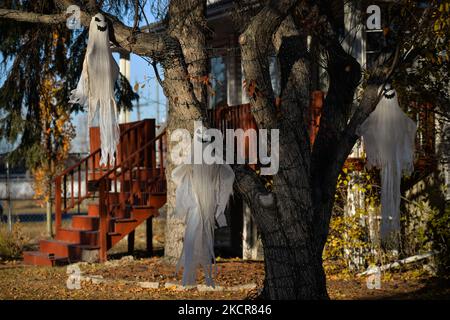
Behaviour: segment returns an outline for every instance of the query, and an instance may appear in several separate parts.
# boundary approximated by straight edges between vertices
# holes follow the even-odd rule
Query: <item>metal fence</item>
[[[20,226],[21,233],[34,243],[43,238],[47,238],[49,235],[47,227],[47,218],[46,207],[40,205],[38,201],[32,198],[10,199],[0,198],[0,223],[2,227],[12,231],[16,224]],[[73,212],[63,215],[62,222],[63,226],[69,226],[73,214],[87,214],[87,208],[81,207],[79,212]],[[54,207],[52,207],[52,233],[55,234],[55,221]]]
[[[33,178],[26,174],[9,176],[3,173],[0,177],[0,223],[2,227],[12,231],[14,224],[19,224],[23,234],[32,240],[36,240],[48,236],[47,223],[46,206],[34,199]],[[70,216],[75,213],[78,214],[85,214],[88,208],[80,207],[78,212],[71,212],[63,217],[63,223],[70,221]],[[52,221],[54,221],[54,207],[52,207]],[[53,203],[53,198],[51,202]]]

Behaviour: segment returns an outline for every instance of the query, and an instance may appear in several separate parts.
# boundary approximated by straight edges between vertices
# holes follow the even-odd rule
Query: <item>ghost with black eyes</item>
[[[226,226],[225,208],[232,193],[235,176],[231,167],[227,164],[214,163],[210,164],[202,163],[194,164],[194,153],[200,152],[200,156],[212,141],[210,137],[203,126],[195,130],[193,146],[185,145],[183,152],[189,160],[175,168],[172,172],[172,179],[176,186],[176,201],[175,216],[185,220],[185,232],[182,252],[177,267],[177,271],[183,266],[183,274],[182,285],[187,286],[196,284],[197,267],[202,267],[204,271],[206,284],[214,287],[213,274],[213,264],[215,264],[214,245],[214,228]],[[194,149],[197,142],[199,149]],[[222,156],[216,153],[217,157]]]
[[[360,127],[357,133],[363,137],[367,159],[368,166],[378,167],[381,171],[381,218],[380,234],[382,243],[387,247],[394,249],[398,246],[400,230],[400,209],[401,191],[400,187],[402,174],[410,174],[413,170],[413,166],[415,143],[415,138],[417,127],[416,123],[407,116],[400,108],[397,93],[389,83],[379,89],[381,94],[381,98],[375,109]]]
[[[94,16],[94,20],[96,24],[97,28],[98,31],[103,32],[107,31],[107,23],[103,16],[101,14],[97,14],[99,15]]]
[[[114,95],[114,85],[117,79],[119,72],[119,68],[112,55],[109,39],[108,24],[103,14],[97,13],[91,20],[89,31],[89,37],[81,75],[76,89],[71,92],[69,103],[82,105],[88,107],[88,117],[89,127],[93,123],[94,119],[98,122],[100,128],[101,148],[101,154],[100,165],[106,165],[108,161],[113,165],[115,160],[115,154],[120,137],[116,102]]]

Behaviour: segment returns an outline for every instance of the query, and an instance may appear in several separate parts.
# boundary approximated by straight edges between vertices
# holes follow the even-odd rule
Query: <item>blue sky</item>
[[[155,77],[152,67],[144,60],[140,57],[134,54],[131,54],[130,59],[130,83],[133,88],[135,83],[139,83],[139,91],[140,99],[139,103],[140,117],[141,119],[148,118],[156,118],[157,112],[157,106],[158,94],[159,92],[160,121],[165,121],[165,117],[166,99],[160,86]],[[138,118],[136,102],[130,117],[130,121],[136,121]],[[118,59],[118,55],[114,54],[117,61]]]
[[[136,82],[140,84],[139,91],[140,99],[139,106],[140,119],[151,118],[156,118],[157,114],[158,98],[159,96],[159,106],[160,116],[158,120],[162,122],[166,121],[165,117],[166,99],[155,77],[152,67],[143,59],[135,54],[131,54],[130,59],[130,83],[133,88]],[[150,7],[152,1],[147,1],[144,10],[149,23],[155,22],[155,18]],[[136,105],[130,115],[130,121],[135,121],[139,118]],[[141,28],[146,25],[145,19],[140,24]],[[130,18],[126,25],[132,25],[133,23]]]

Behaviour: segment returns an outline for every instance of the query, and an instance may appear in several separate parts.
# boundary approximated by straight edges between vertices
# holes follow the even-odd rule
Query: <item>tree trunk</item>
[[[51,155],[48,160],[49,173],[49,177],[45,178],[47,179],[47,188],[46,193],[47,191],[46,212],[46,225],[47,233],[48,237],[53,237],[52,216],[52,193],[53,181],[52,177],[54,177],[54,160],[53,162]],[[47,141],[47,150],[51,150],[51,143],[50,136]],[[49,154],[51,153],[46,153]]]
[[[281,194],[291,187],[296,190],[296,185],[285,184],[286,188],[280,188],[278,192],[269,192],[260,184],[259,177],[243,168],[236,168],[236,177],[238,181],[237,188],[252,209],[262,241],[264,250],[265,272],[264,289],[262,293],[262,298],[271,299],[327,299],[326,282],[321,256],[323,247],[317,247],[317,242],[313,241],[313,233],[309,224],[309,219],[301,218],[312,214],[312,206],[307,210],[302,209],[300,204],[310,202],[311,196],[310,190],[305,190],[287,201]],[[301,181],[306,179],[302,175],[291,172],[293,180]]]
[[[51,198],[52,192],[52,186],[50,183],[48,187],[49,196],[47,201],[46,202],[46,229],[48,237],[53,237],[52,217],[52,196]]]
[[[264,249],[265,263],[265,279],[263,297],[273,299],[327,299],[326,281],[321,258],[323,247],[316,247],[316,243],[307,235],[308,231],[290,233],[289,231],[279,227],[274,230],[269,227],[269,220],[262,222],[261,230]],[[306,229],[308,226],[303,222],[290,218],[285,221],[286,225],[291,225],[292,229],[297,228]],[[293,217],[299,213],[291,201],[291,216]],[[286,215],[286,212],[281,213],[278,208],[274,213],[279,217]]]
[[[165,240],[164,255],[169,263],[174,264],[177,262],[181,254],[183,246],[184,233],[185,225],[183,220],[179,219],[175,216],[176,198],[176,186],[170,177],[175,166],[174,166],[169,155],[167,158],[166,172],[167,190],[166,215]],[[170,138],[171,133],[184,124],[178,122],[175,117],[169,115],[170,119],[167,129],[167,134]],[[168,156],[174,145],[168,138]]]
[[[193,133],[195,120],[203,120],[200,111],[206,109],[207,93],[207,88],[202,81],[202,77],[207,76],[209,62],[206,51],[206,22],[205,18],[206,2],[201,0],[174,0],[170,2],[169,15],[170,35],[177,39],[179,44],[180,57],[184,57],[184,61],[177,65],[170,65],[165,71],[164,87],[166,95],[169,99],[169,109],[167,133],[168,137],[168,153],[166,170],[167,182],[166,224],[165,235],[165,257],[169,262],[174,263],[178,261],[182,251],[185,225],[183,221],[174,216],[175,212],[175,197],[176,187],[171,178],[172,171],[175,167],[170,157],[170,153],[174,144],[170,140],[171,133],[177,129],[185,129]]]

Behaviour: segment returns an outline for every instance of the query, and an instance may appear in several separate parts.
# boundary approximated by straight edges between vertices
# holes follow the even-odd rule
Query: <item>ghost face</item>
[[[96,14],[93,18],[98,31],[103,32],[104,32],[107,30],[108,26],[106,20],[102,14]]]
[[[384,97],[387,99],[391,99],[395,97],[395,91],[392,87],[389,83],[385,85],[383,91]]]

